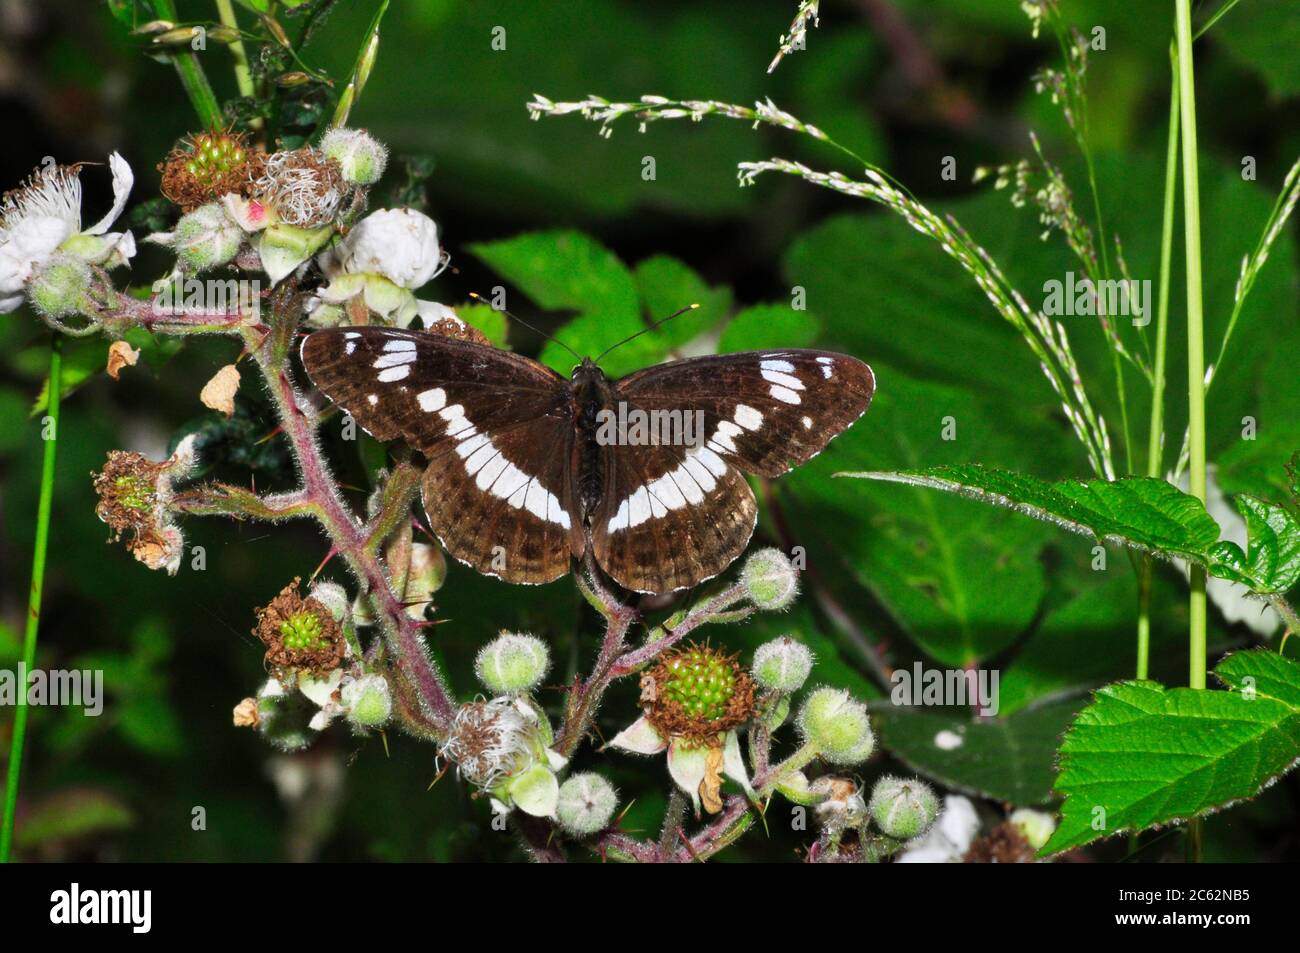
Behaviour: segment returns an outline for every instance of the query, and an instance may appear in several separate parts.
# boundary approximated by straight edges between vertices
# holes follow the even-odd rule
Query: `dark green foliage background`
[[[638,323],[698,300],[706,306],[681,324],[693,331],[736,314],[723,348],[823,343],[872,362],[881,385],[874,409],[832,448],[765,495],[761,537],[807,547],[820,593],[853,621],[852,632],[830,623],[826,603],[806,596],[791,613],[708,634],[742,653],[781,632],[798,632],[820,655],[815,678],[879,698],[868,660],[876,645],[893,665],[986,666],[1002,670],[1003,719],[969,742],[965,760],[936,761],[926,738],[966,713],[880,710],[884,743],[902,759],[866,765],[928,772],[946,788],[990,795],[985,807],[1048,802],[1053,737],[1093,686],[1132,674],[1135,586],[1127,557],[1112,551],[1106,573],[1090,571],[1090,544],[1014,515],[936,493],[830,478],[833,472],[979,462],[1050,478],[1091,475],[1023,342],[937,247],[882,211],[790,179],[736,188],[735,163],[779,154],[854,175],[834,153],[802,138],[727,120],[619,125],[609,141],[578,117],[529,122],[523,105],[535,91],[561,101],[593,93],[628,101],[646,93],[747,103],[766,97],[889,169],[931,207],[953,212],[1029,297],[1074,266],[1058,241],[1041,242],[1035,214],[969,185],[975,167],[1027,155],[1029,127],[1085,193],[1059,116],[1028,78],[1056,58],[1053,43],[1032,41],[1018,4],[1001,0],[828,1],[806,51],[763,73],[795,2],[473,2],[395,0],[386,20],[377,68],[353,117],[403,155],[432,159],[426,199],[455,265],[425,295],[454,304],[504,283],[520,316],[554,329],[578,314],[573,339],[595,351]],[[433,749],[397,735],[359,740],[336,727],[300,761],[339,782],[336,797],[282,801],[268,778],[275,753],[230,723],[230,708],[263,677],[252,614],[295,575],[309,576],[326,551],[315,529],[189,520],[188,539],[206,548],[208,569],[167,578],[135,564],[94,516],[89,474],[115,446],[164,446],[183,431],[217,424],[197,400],[198,384],[237,353],[233,342],[157,343],[116,384],[102,375],[104,342],[71,343],[68,367],[85,381],[65,403],[40,665],[104,668],[110,701],[102,719],[38,709],[29,741],[19,847],[28,859],[331,860],[499,860],[520,857],[508,835],[486,832],[487,809],[449,776],[433,787]],[[101,3],[29,0],[0,32],[0,114],[6,138],[0,183],[13,185],[44,157],[97,161],[119,148],[137,171],[136,203],[157,195],[156,163],[194,120],[171,68],[141,56]],[[1198,47],[1208,336],[1212,354],[1230,309],[1233,281],[1300,146],[1299,15],[1287,0],[1245,0]],[[1168,4],[1083,0],[1062,4],[1074,23],[1107,28],[1107,49],[1089,60],[1093,137],[1108,227],[1122,237],[1132,275],[1156,279],[1167,96]],[[1280,241],[1254,292],[1210,403],[1210,451],[1225,489],[1280,499],[1281,465],[1300,444],[1295,229]],[[48,340],[30,313],[0,317],[0,668],[18,660],[40,461],[39,423],[28,412],[40,389]],[[546,635],[555,646],[554,686],[589,664],[599,629],[568,581],[539,589],[511,588],[454,566],[439,598],[434,643],[462,697],[472,694],[472,653],[501,627]],[[1294,777],[1208,826],[1209,857],[1294,858]],[[1185,678],[1183,582],[1168,569],[1157,578],[1153,675],[1172,685]],[[343,0],[306,51],[312,62],[345,76],[375,3]],[[626,828],[653,828],[662,810],[667,771],[618,756],[602,759],[632,808]],[[1109,355],[1090,318],[1065,318],[1086,377],[1118,440]],[[911,55],[872,30],[871,9],[899,8],[943,78],[918,84]],[[806,836],[789,830],[778,801],[768,836],[751,832],[729,857],[789,860]],[[264,488],[289,485],[288,461],[272,442],[219,473]],[[274,423],[248,374],[236,423],[245,434],[265,435]],[[1183,432],[1182,346],[1176,333],[1170,349],[1170,441]],[[656,360],[683,330],[669,326],[667,336],[618,353],[618,372]],[[234,94],[227,52],[215,43],[200,58],[223,98]],[[599,719],[606,737],[635,714],[628,686],[612,694]],[[349,484],[369,479],[355,444],[331,446]],[[1249,644],[1249,632],[1212,618],[1211,649]],[[167,265],[157,251],[142,251],[132,280],[147,284]],[[90,217],[108,200],[106,174],[85,172]],[[510,345],[536,355],[541,341],[514,327]],[[787,308],[792,285],[807,288],[807,313]],[[1258,418],[1259,441],[1241,441],[1242,416]],[[212,16],[209,3],[181,2],[181,16]],[[958,441],[940,440],[941,418],[958,419]],[[1241,180],[1244,155],[1257,158],[1259,182]],[[939,177],[944,156],[957,158],[957,181]],[[489,47],[495,25],[507,28],[507,50]],[[207,830],[191,830],[193,807],[206,808]],[[1129,407],[1144,443],[1146,405]],[[0,717],[0,759],[8,749],[8,713]],[[640,177],[645,155],[656,157],[656,180]],[[1173,327],[1181,327],[1181,293],[1174,292]]]

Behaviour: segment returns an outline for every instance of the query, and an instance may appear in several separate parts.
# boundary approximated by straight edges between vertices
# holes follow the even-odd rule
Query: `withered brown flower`
[[[300,578],[296,578],[264,608],[257,610],[258,623],[253,632],[267,647],[264,664],[280,680],[300,673],[318,677],[326,675],[341,665],[347,651],[341,627],[324,604],[312,597],[303,598],[299,593]]]

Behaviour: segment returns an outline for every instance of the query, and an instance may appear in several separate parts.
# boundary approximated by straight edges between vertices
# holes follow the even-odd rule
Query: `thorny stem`
[[[415,621],[406,613],[400,594],[394,592],[386,571],[375,552],[368,545],[368,529],[357,521],[341,497],[315,438],[314,423],[304,411],[286,369],[274,356],[274,335],[260,336],[253,330],[245,330],[244,339],[260,370],[274,402],[303,481],[303,493],[311,502],[312,512],[331,539],[335,549],[367,589],[375,604],[379,621],[387,641],[396,656],[399,669],[417,690],[422,709],[437,732],[444,733],[454,718],[454,706],[447,689],[429,657]]]
[[[51,343],[48,385],[48,420],[51,431],[45,441],[37,516],[24,644],[23,661],[27,672],[35,667],[37,637],[41,613],[43,582],[48,542],[56,459],[61,398],[62,338],[56,332]],[[11,855],[19,784],[27,721],[27,693],[25,682],[17,693],[15,714],[9,755],[5,794],[3,821],[0,825],[0,863],[8,863]]]

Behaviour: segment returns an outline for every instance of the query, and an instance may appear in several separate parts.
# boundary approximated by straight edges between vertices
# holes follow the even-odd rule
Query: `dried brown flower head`
[[[267,605],[257,612],[258,623],[253,632],[267,647],[265,663],[269,671],[280,679],[300,674],[322,677],[340,666],[345,658],[346,645],[340,625],[324,604],[314,598],[302,598],[298,591],[300,579],[296,578]]]
[[[682,738],[697,744],[712,743],[723,733],[749,720],[755,712],[754,683],[732,655],[727,655],[710,646],[689,645],[665,653],[654,667],[643,677],[641,697],[654,699],[646,704],[646,717],[663,737]]]
[[[191,134],[176,145],[157,169],[162,173],[161,192],[185,212],[190,212],[227,194],[234,193],[247,197],[254,183],[263,175],[266,159],[265,151],[249,146],[245,134],[226,131]]]
[[[154,463],[139,453],[116,450],[109,452],[106,465],[100,473],[93,475],[93,487],[100,499],[96,509],[97,516],[113,530],[113,540],[120,539],[123,533],[129,533],[134,537],[147,536],[156,532],[158,511],[161,501],[159,489],[160,477],[168,466],[164,463]]]

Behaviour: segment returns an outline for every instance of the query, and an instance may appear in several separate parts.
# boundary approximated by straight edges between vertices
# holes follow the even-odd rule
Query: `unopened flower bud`
[[[35,271],[27,288],[27,292],[32,303],[39,312],[47,317],[56,318],[86,311],[94,305],[87,293],[93,279],[93,273],[89,264],[79,256],[66,252],[56,252]]]
[[[1026,808],[1021,808],[1013,812],[1009,819],[1011,824],[1016,827],[1029,844],[1037,851],[1042,849],[1055,831],[1056,827],[1055,819],[1050,814]]]
[[[381,728],[389,719],[392,711],[392,700],[388,683],[382,675],[370,674],[344,683],[341,692],[341,705],[346,710],[348,719],[354,726],[365,729]]]
[[[588,836],[606,828],[612,819],[618,802],[617,793],[612,785],[601,775],[594,773],[581,773],[571,777],[560,787],[557,808],[557,818],[566,831],[578,837]]]
[[[816,690],[806,700],[798,718],[799,729],[806,741],[812,744],[823,758],[837,764],[854,764],[865,760],[874,749],[874,737],[865,705],[854,700],[847,691],[827,687]]]
[[[147,240],[174,248],[180,269],[188,274],[195,274],[225,264],[235,257],[244,238],[244,231],[229,216],[220,202],[212,202],[183,215],[172,232],[152,234]]]
[[[891,837],[902,839],[909,839],[922,835],[934,822],[938,813],[938,801],[932,789],[922,781],[915,779],[908,780],[887,776],[880,779],[874,787],[868,807],[873,819],[882,832]]]
[[[765,610],[781,610],[787,608],[798,595],[798,575],[788,557],[777,548],[764,548],[749,557],[742,570],[741,581],[750,599],[757,608]]]
[[[762,645],[755,651],[752,669],[755,680],[764,688],[783,693],[794,692],[802,686],[810,673],[813,660],[812,654],[806,646],[787,636],[773,640]]]
[[[365,217],[347,235],[339,252],[346,272],[380,274],[403,289],[414,290],[425,284],[435,275],[443,261],[434,220],[412,208],[379,210]]]
[[[321,153],[337,162],[346,181],[355,185],[372,185],[381,178],[385,169],[388,155],[387,150],[382,144],[363,130],[340,128],[332,128],[324,136],[319,147]]]
[[[484,685],[495,694],[512,695],[528,692],[540,683],[549,669],[549,648],[541,639],[525,634],[504,633],[480,649],[475,664],[476,674]]]

